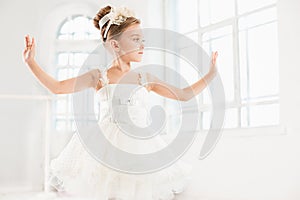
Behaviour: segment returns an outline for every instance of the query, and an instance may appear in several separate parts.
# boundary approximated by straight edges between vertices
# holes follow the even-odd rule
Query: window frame
[[[100,38],[100,34],[98,39],[88,39],[90,38],[84,39],[59,39],[60,34],[60,30],[64,24],[73,19],[77,17],[83,17],[87,18],[90,23],[93,18],[83,14],[73,13],[63,19],[57,29],[55,33],[54,49],[53,53],[55,58],[53,59],[55,68],[54,72],[55,78],[58,78],[58,71],[61,69],[80,69],[80,66],[76,66],[75,64],[71,65],[67,64],[63,66],[58,66],[58,55],[62,53],[71,54],[80,53],[91,54],[94,47],[98,45]],[[74,115],[72,107],[72,94],[60,94],[53,97],[52,102],[53,115],[52,116],[52,126],[56,131],[61,132],[59,131],[66,132],[76,132],[76,124],[74,120]],[[62,113],[56,113],[57,101],[62,100],[66,101],[66,112]],[[98,115],[98,113],[89,113],[82,118],[84,119],[77,121],[80,123],[87,123],[91,121],[90,119],[93,119],[95,115]],[[64,130],[58,130],[56,122],[62,120],[66,123]],[[70,77],[66,77],[62,79],[70,78],[75,76]],[[93,66],[90,66],[90,69],[93,69]],[[86,32],[87,34],[91,34],[87,31]],[[70,74],[67,75],[70,76]]]
[[[250,11],[239,14],[238,7],[238,0],[234,0],[234,16],[230,18],[220,21],[216,23],[201,27],[200,22],[200,16],[199,11],[200,5],[200,1],[197,1],[197,15],[198,27],[195,29],[182,33],[183,35],[196,34],[198,35],[198,41],[201,47],[203,45],[202,38],[204,33],[228,26],[232,26],[233,57],[233,61],[234,93],[234,100],[226,104],[225,109],[235,108],[238,109],[237,128],[222,128],[227,133],[232,133],[228,135],[234,136],[236,135],[240,136],[245,134],[239,134],[246,132],[248,136],[250,131],[256,130],[254,131],[262,130],[260,135],[264,135],[267,129],[271,131],[276,135],[281,134],[286,134],[286,129],[282,124],[279,116],[279,123],[274,125],[254,126],[250,126],[249,124],[246,126],[242,126],[242,108],[246,108],[251,106],[262,105],[270,105],[275,104],[279,106],[278,115],[280,115],[279,88],[277,94],[273,99],[269,100],[264,100],[252,101],[249,99],[245,102],[242,101],[241,91],[240,70],[240,62],[239,35],[240,31],[239,26],[239,20],[243,17],[248,16],[252,14],[257,13],[273,8],[277,9],[277,2],[260,8],[254,9]],[[203,97],[199,99],[199,109],[201,113],[201,117],[198,131],[205,132],[209,131],[207,129],[203,129],[203,112],[210,110],[211,106],[210,104],[203,104]],[[168,18],[167,13],[173,15],[175,14],[176,10],[175,8],[171,13],[170,10],[165,10],[165,16],[167,20]],[[190,107],[183,107],[185,112],[192,112],[194,108]],[[276,20],[263,24],[259,24],[259,26],[264,25],[275,22],[279,23],[278,22],[278,17]],[[173,3],[168,0],[165,0],[165,8],[168,8],[168,4]],[[180,66],[175,65],[176,71],[180,70]],[[171,26],[177,30],[177,26]],[[182,113],[179,112],[174,115],[179,115]],[[175,117],[173,116],[169,116],[169,118]],[[246,118],[249,121],[249,117]],[[201,78],[200,76],[197,78]],[[271,95],[267,97],[271,97]],[[173,113],[171,115],[175,114]]]

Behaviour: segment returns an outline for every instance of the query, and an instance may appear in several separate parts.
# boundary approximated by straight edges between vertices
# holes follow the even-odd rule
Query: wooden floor
[[[73,197],[59,197],[56,193],[52,192],[50,193],[29,193],[9,194],[0,194],[0,200],[87,200],[89,199],[85,199]],[[197,196],[193,196],[188,194],[186,192],[179,194],[175,195],[175,198],[172,200],[220,200],[218,199],[214,199]]]

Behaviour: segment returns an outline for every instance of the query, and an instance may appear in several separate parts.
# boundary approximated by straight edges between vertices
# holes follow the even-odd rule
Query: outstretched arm
[[[202,78],[192,85],[182,89],[183,88],[178,88],[163,81],[159,79],[155,76],[150,74],[148,74],[149,88],[148,90],[156,93],[164,97],[182,101],[187,101],[197,95],[207,87],[207,86],[213,79],[216,75],[217,74],[216,61],[218,54],[217,52],[213,52],[212,55],[210,68],[208,73]]]
[[[55,79],[49,75],[44,71],[42,69],[36,62],[34,58],[35,54],[35,41],[33,37],[31,41],[30,38],[27,34],[25,37],[25,48],[23,52],[23,57],[24,61],[38,80],[43,85],[51,92],[55,94],[65,94],[77,92],[91,87],[99,89],[99,78],[101,77],[100,70],[96,69],[92,70],[81,75],[77,77],[72,78],[60,81]]]

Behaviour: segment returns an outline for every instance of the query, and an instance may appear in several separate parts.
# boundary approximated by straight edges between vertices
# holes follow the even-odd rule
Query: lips
[[[138,52],[138,54],[143,54],[143,52]]]

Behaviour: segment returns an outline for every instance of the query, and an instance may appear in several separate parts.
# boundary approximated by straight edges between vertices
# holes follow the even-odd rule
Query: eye
[[[145,39],[137,38],[132,39],[137,42],[142,41],[140,42],[145,42]]]

